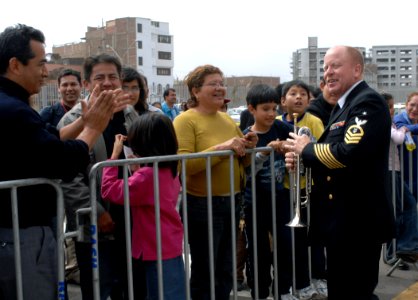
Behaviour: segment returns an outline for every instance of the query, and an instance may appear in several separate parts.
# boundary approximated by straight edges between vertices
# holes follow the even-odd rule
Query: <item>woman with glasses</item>
[[[162,113],[162,111],[156,107],[148,104],[146,101],[148,97],[148,92],[147,81],[145,77],[133,68],[129,67],[124,67],[122,70],[122,88],[124,92],[129,93],[131,99],[135,99],[133,105],[137,113],[140,115],[150,112],[158,112]]]
[[[206,185],[206,158],[190,159],[186,161],[186,173],[188,234],[191,259],[191,276],[190,281],[192,299],[210,299],[210,254],[213,250],[214,264],[214,270],[215,300],[228,299],[232,288],[232,230],[237,230],[231,228],[231,197],[230,164],[229,156],[213,156],[211,160],[211,186]],[[244,166],[250,165],[250,156],[245,153],[246,148],[254,148],[258,140],[257,136],[254,132],[244,136],[236,124],[228,115],[218,111],[224,103],[226,92],[223,74],[219,68],[211,65],[204,65],[196,68],[187,75],[185,79],[191,97],[188,103],[189,109],[175,118],[173,123],[175,128],[179,144],[179,154],[184,154],[228,150],[234,151],[234,203],[237,213],[240,202],[240,195],[244,181]],[[213,233],[213,248],[209,250],[208,219],[208,200],[211,201],[213,224],[211,229]],[[208,199],[209,187],[212,198]]]

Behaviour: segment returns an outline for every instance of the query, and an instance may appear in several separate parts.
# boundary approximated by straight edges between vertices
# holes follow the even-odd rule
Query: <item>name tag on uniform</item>
[[[345,119],[344,121],[340,121],[332,124],[330,127],[330,131],[335,130],[344,126],[345,124]]]

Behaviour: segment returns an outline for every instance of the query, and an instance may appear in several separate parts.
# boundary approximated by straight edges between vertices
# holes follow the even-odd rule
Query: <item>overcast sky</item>
[[[318,36],[318,47],[328,47],[339,44],[369,48],[374,45],[403,45],[418,44],[417,26],[416,0],[391,1],[349,0],[344,1],[334,0],[254,0],[159,0],[139,1],[132,0],[106,1],[102,0],[72,1],[51,1],[15,0],[2,3],[0,13],[0,32],[8,26],[20,23],[26,24],[42,30],[46,36],[47,50],[51,51],[53,45],[75,42],[80,42],[80,38],[84,36],[88,26],[101,26],[105,21],[126,17],[140,17],[169,23],[170,34],[174,36],[174,76],[181,79],[196,66],[208,63],[220,67],[227,76],[280,76],[282,81],[291,80],[290,67],[292,52],[300,48],[307,48],[308,36]]]

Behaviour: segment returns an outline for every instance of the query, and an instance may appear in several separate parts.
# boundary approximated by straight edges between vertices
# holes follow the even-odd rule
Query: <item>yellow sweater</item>
[[[173,122],[177,137],[179,146],[178,154],[184,154],[215,151],[214,146],[224,142],[234,137],[243,137],[242,132],[232,119],[226,113],[218,112],[213,115],[206,115],[190,109],[176,117]],[[198,159],[188,159],[186,163],[186,176],[187,192],[196,196],[207,196],[206,179],[206,159],[200,158]],[[212,183],[212,196],[223,196],[230,195],[230,183],[229,156],[215,157],[211,157]],[[234,188],[236,193],[240,192],[244,174],[242,160],[235,155],[234,162]],[[250,163],[250,158],[248,154],[245,159],[246,164]]]
[[[298,129],[299,128],[304,126],[307,127],[311,130],[313,137],[317,140],[319,139],[322,134],[324,130],[324,127],[322,121],[317,117],[313,115],[308,112],[307,112],[303,115],[302,119],[298,120],[297,125]],[[287,172],[286,174],[284,184],[284,185],[288,189],[290,185],[289,180],[289,176]],[[304,176],[302,176],[301,179],[300,183],[302,190],[306,185],[306,181]],[[283,115],[279,115],[281,116],[275,117],[278,119],[283,121]],[[290,123],[289,122],[285,120],[284,122]]]

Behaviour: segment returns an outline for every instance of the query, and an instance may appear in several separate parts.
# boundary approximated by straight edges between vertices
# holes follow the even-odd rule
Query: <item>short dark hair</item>
[[[45,44],[45,38],[43,33],[39,30],[29,26],[21,24],[17,24],[16,26],[11,26],[6,28],[0,35],[0,75],[4,75],[9,67],[9,62],[11,58],[16,57],[23,65],[27,65],[29,60],[35,57],[35,53],[33,52],[29,41],[33,40]]]
[[[394,99],[392,95],[392,94],[385,92],[381,92],[381,96],[386,100],[384,101],[390,101],[388,100]]]
[[[171,120],[166,115],[158,113],[148,113],[140,116],[131,126],[128,131],[128,142],[134,153],[140,157],[145,157],[169,155],[173,155],[177,154],[178,148],[178,144],[175,131]],[[167,167],[171,169],[173,177],[177,176],[178,161],[166,161],[158,163],[162,167]]]
[[[309,87],[304,81],[300,80],[293,80],[288,82],[283,86],[282,91],[282,97],[286,96],[287,92],[294,86],[296,86],[302,88],[307,92],[309,98],[309,95],[310,91]]]
[[[117,57],[104,53],[99,54],[94,56],[91,56],[85,59],[83,67],[84,71],[84,79],[90,82],[90,78],[93,69],[97,64],[104,63],[114,64],[116,66],[117,70],[119,76],[121,76],[122,66],[120,61]]]
[[[72,69],[64,69],[60,71],[57,79],[58,83],[58,85],[60,85],[62,77],[69,76],[75,76],[80,85],[81,85],[81,77],[80,72],[77,71]]]
[[[164,91],[163,96],[164,100],[166,96],[167,97],[168,96],[170,91],[175,92],[176,92],[174,88],[168,88]]]
[[[248,92],[246,97],[246,101],[248,105],[251,105],[255,108],[260,104],[266,103],[270,103],[275,102],[273,103],[279,104],[280,100],[280,98],[275,88],[265,84],[259,84],[252,86]]]

